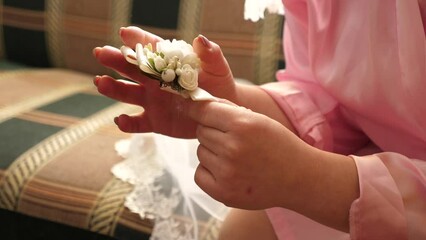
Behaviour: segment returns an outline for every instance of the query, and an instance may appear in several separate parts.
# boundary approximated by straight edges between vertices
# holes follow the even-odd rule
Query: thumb
[[[199,57],[201,61],[201,69],[206,73],[218,77],[223,77],[232,76],[231,71],[228,63],[221,50],[220,46],[213,42],[208,40],[205,36],[200,35],[194,39],[193,44],[194,51],[196,52]]]

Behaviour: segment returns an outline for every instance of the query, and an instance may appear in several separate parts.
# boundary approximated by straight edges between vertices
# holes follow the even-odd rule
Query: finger
[[[214,198],[218,197],[217,196],[217,190],[218,186],[217,185],[216,180],[209,170],[206,168],[201,164],[199,164],[195,172],[194,179],[195,183],[204,191],[209,195]]]
[[[145,114],[140,114],[135,116],[131,116],[123,114],[118,117],[115,118],[114,121],[121,131],[129,133],[140,133],[153,132],[153,130],[149,121]]]
[[[223,186],[219,184],[215,178],[208,169],[203,166],[203,165],[199,164],[196,170],[195,174],[194,179],[197,185],[205,192],[210,196],[220,202],[224,202],[225,199],[224,196]]]
[[[97,88],[99,93],[108,97],[116,100],[122,102],[137,105],[142,105],[143,103],[144,95],[145,91],[143,86],[138,84],[117,80],[109,76],[95,76],[94,82]]]
[[[200,35],[194,39],[193,44],[194,51],[196,52],[199,57],[201,61],[201,69],[210,75],[221,77],[232,76],[232,72],[231,71],[228,63],[221,50],[220,46],[215,43],[208,40],[205,36]]]
[[[222,160],[213,152],[204,145],[200,144],[197,149],[197,154],[200,164],[208,170],[214,177],[216,174],[220,174],[222,169],[221,170],[222,163],[221,165]]]
[[[120,50],[111,46],[106,46],[102,47],[96,47],[93,51],[95,58],[103,65],[114,70],[124,76],[128,78],[134,79],[135,76],[140,77],[140,73],[138,69],[133,65],[127,62],[123,56]]]
[[[145,31],[140,28],[132,26],[128,26],[130,27],[125,27],[120,29],[120,35],[122,40],[124,44],[125,45],[134,49],[137,43],[141,43],[144,45],[151,43],[155,51],[156,43],[157,42],[162,40],[162,38],[149,32]]]
[[[222,149],[221,147],[227,139],[226,133],[223,132],[213,128],[202,125],[198,125],[197,129],[196,136],[201,145],[202,145],[206,148],[213,153],[217,155],[222,155],[220,151]]]
[[[120,74],[125,77],[136,81],[140,83],[147,84],[158,84],[150,79],[146,76],[141,73],[139,68],[136,66],[127,62],[119,49],[109,46],[102,47],[98,47],[93,50],[95,56],[98,61],[103,65],[107,67],[112,69]]]
[[[230,105],[231,106],[239,107],[238,105],[226,99],[220,98],[218,98],[217,101],[218,102]]]
[[[220,131],[225,132],[229,131],[231,127],[229,123],[229,119],[235,119],[239,108],[226,103],[221,102],[217,101],[210,101],[206,102],[195,102],[187,106],[188,116],[202,125],[216,129]]]

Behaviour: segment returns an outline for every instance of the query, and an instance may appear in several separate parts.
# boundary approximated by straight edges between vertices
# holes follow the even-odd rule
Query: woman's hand
[[[245,108],[222,102],[209,102],[207,103],[194,103],[189,107],[188,115],[199,123],[197,130],[197,137],[200,143],[197,154],[200,162],[195,175],[195,181],[204,191],[217,200],[229,206],[247,209],[263,209],[276,206],[282,206],[287,200],[286,194],[295,188],[298,175],[302,172],[301,165],[303,161],[299,161],[311,148],[282,125],[264,115],[256,113]]]
[[[188,116],[199,123],[196,133],[200,144],[197,152],[200,163],[195,174],[195,181],[204,191],[217,200],[231,207],[247,209],[264,209],[274,207],[281,207],[293,210],[325,225],[344,231],[348,231],[349,211],[352,202],[359,196],[357,171],[353,159],[347,156],[326,152],[315,148],[305,143],[280,123],[266,116],[241,107],[236,106],[225,101],[219,102],[202,102],[192,103],[188,109]]]
[[[195,137],[195,125],[194,121],[181,114],[182,109],[184,108],[188,101],[177,95],[169,93],[160,89],[158,81],[149,78],[142,74],[137,67],[127,62],[122,55],[119,49],[108,46],[94,49],[94,54],[98,61],[105,66],[113,69],[121,75],[138,83],[134,84],[118,81],[108,76],[97,76],[94,81],[100,93],[108,97],[127,103],[139,105],[144,108],[144,112],[135,116],[122,115],[114,120],[122,131],[129,132],[155,132],[168,135],[173,137],[190,138]],[[226,60],[223,55],[219,46],[202,36],[199,36],[193,40],[193,46],[194,50],[198,55],[201,61],[201,70],[199,74],[199,86],[213,95],[217,97],[226,98],[232,100],[236,98],[236,88],[231,71]],[[155,43],[163,39],[155,35],[136,27],[121,28],[120,35],[124,45],[134,48],[137,43],[141,43],[144,45],[151,43],[155,48]]]

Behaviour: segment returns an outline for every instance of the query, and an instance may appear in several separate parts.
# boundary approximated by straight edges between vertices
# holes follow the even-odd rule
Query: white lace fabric
[[[193,178],[198,161],[196,157],[197,140],[185,140],[172,138],[162,135],[149,133],[145,134],[134,134],[130,139],[122,140],[116,143],[116,150],[125,160],[115,165],[112,169],[113,174],[120,179],[134,185],[134,190],[126,197],[125,206],[145,219],[152,219],[155,225],[151,236],[151,240],[163,240],[168,239],[191,240],[200,239],[202,234],[199,228],[212,219],[222,221],[228,212],[228,208],[210,197],[195,184]]]

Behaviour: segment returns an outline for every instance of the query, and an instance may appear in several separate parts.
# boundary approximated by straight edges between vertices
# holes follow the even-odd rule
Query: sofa
[[[129,134],[120,132],[113,123],[113,118],[122,113],[131,113],[139,111],[139,107],[117,102],[98,94],[92,82],[94,75],[107,74],[118,77],[116,73],[98,64],[92,55],[92,49],[97,46],[111,45],[119,48],[121,44],[117,34],[120,27],[132,25],[140,27],[167,39],[183,39],[189,42],[200,33],[220,45],[236,77],[257,84],[274,81],[274,72],[284,65],[281,47],[281,28],[284,17],[269,15],[262,22],[254,23],[243,20],[243,0],[158,0],[154,1],[128,0],[0,0],[0,239],[149,239],[154,222],[129,211],[123,204],[126,196],[132,189],[132,185],[121,181],[113,176],[110,170],[114,165],[122,160],[113,148],[117,140],[129,138]],[[212,219],[204,223],[199,239],[216,239],[220,224]]]

